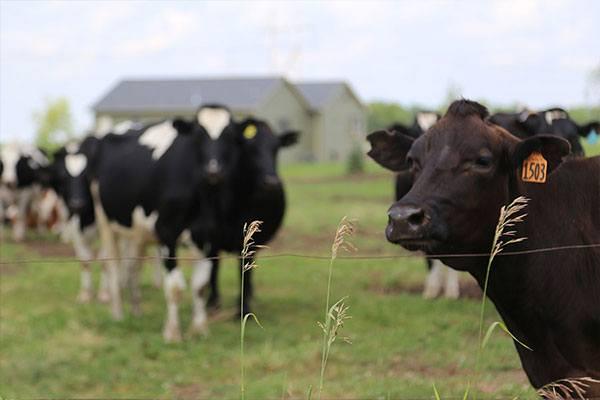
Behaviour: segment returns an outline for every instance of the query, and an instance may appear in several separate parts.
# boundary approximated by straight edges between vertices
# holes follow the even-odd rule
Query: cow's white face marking
[[[2,150],[0,154],[1,159],[3,163],[3,170],[2,174],[1,179],[3,183],[9,183],[13,184],[16,183],[16,165],[20,157],[20,152],[16,145],[8,145],[2,146]]]
[[[139,143],[152,149],[152,159],[158,160],[171,146],[177,135],[177,131],[173,126],[171,121],[166,121],[164,122],[149,128],[142,134],[138,140]]]
[[[226,126],[230,123],[231,119],[231,115],[229,111],[225,109],[219,108],[204,108],[199,111],[197,115],[197,119],[198,123],[204,127],[211,138],[215,140],[220,136]]]
[[[114,126],[113,130],[112,128],[112,133],[117,134],[123,134],[130,130],[131,129],[137,125],[132,121],[123,121]]]
[[[416,116],[416,120],[418,125],[424,132],[426,131],[438,121],[438,117],[437,114],[430,112],[419,112]]]
[[[553,120],[563,119],[567,119],[568,117],[567,113],[563,111],[559,110],[554,110],[552,111],[548,111],[544,113],[544,115],[545,119],[548,124],[548,125],[552,125]]]
[[[87,165],[87,157],[83,154],[67,154],[65,157],[65,167],[67,171],[71,177],[76,177],[80,175],[83,171]]]

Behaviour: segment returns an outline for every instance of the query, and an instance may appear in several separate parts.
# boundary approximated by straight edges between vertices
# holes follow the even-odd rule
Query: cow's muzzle
[[[423,208],[412,205],[393,205],[388,212],[388,224],[386,230],[386,236],[387,240],[393,243],[399,244],[410,249],[422,247],[429,242],[427,233],[429,232],[431,224],[431,215]]]

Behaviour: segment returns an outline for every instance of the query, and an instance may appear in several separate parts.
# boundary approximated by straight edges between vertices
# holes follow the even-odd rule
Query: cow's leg
[[[69,230],[69,236],[72,242],[76,256],[81,261],[81,284],[79,293],[77,298],[79,302],[84,303],[90,302],[93,296],[92,289],[92,280],[91,267],[90,263],[92,259],[92,253],[81,229],[80,223],[80,219],[78,215],[74,215],[70,220],[66,229]]]
[[[220,265],[220,260],[217,253],[211,251],[208,256],[210,260],[206,260],[212,263],[212,267],[210,273],[210,291],[207,303],[208,308],[212,310],[217,310],[221,307],[220,300],[220,293],[218,283],[218,276]]]
[[[33,188],[24,188],[17,196],[16,213],[15,213],[13,225],[13,240],[18,242],[22,241],[25,237],[26,227],[26,222],[27,212],[33,196]]]
[[[96,221],[99,231],[103,249],[106,253],[106,264],[109,290],[110,294],[111,308],[112,315],[115,320],[119,320],[123,319],[123,312],[120,292],[119,269],[119,253],[115,233],[111,228],[107,217],[100,202],[99,189],[97,182],[94,182],[91,186],[91,191],[93,196]]]
[[[135,257],[135,250],[132,250],[132,246],[135,242],[135,238],[125,237],[120,237],[118,241],[119,256],[121,264],[118,273],[119,285],[122,291],[129,285],[130,276],[131,262],[132,257]]]
[[[110,293],[108,273],[108,265],[106,261],[103,261],[103,259],[108,258],[107,253],[102,246],[99,252],[97,257],[101,259],[101,270],[98,290],[97,297],[98,301],[102,303],[108,303],[110,300]]]
[[[185,289],[185,279],[183,273],[177,266],[175,258],[176,254],[175,247],[175,243],[162,248],[163,254],[168,257],[164,257],[164,262],[167,272],[164,281],[164,289],[167,306],[167,316],[163,332],[163,337],[166,342],[177,342],[181,341],[181,334],[178,310],[179,305]]]
[[[141,315],[141,293],[139,279],[141,264],[139,258],[144,252],[144,247],[142,239],[134,238],[130,240],[127,240],[125,245],[121,248],[125,251],[126,259],[124,263],[126,276],[126,285],[129,290],[129,294],[132,313],[137,316]]]
[[[80,290],[77,299],[78,302],[84,304],[90,302],[93,296],[92,289],[92,276],[89,262],[85,261],[81,261],[81,279]]]
[[[431,268],[427,277],[424,288],[423,293],[423,298],[428,299],[436,298],[440,293],[442,288],[442,284],[444,272],[444,265],[438,260],[431,260],[431,263],[429,260]]]
[[[460,295],[459,280],[459,272],[447,266],[445,266],[446,272],[444,291],[444,297],[450,299],[458,299]]]
[[[242,315],[246,315],[252,312],[250,303],[252,299],[253,295],[253,288],[252,281],[253,269],[251,268],[244,271],[244,264],[243,260],[240,260],[240,277],[243,278],[243,284],[240,286],[243,287],[243,304]],[[250,258],[245,259],[247,265],[252,265],[254,259]],[[240,301],[242,297],[242,293],[240,293]]]
[[[156,246],[155,252],[156,250],[156,258],[154,263],[153,278],[153,283],[156,288],[160,288],[162,286],[164,277],[164,267],[163,267],[161,258],[160,253],[160,248]]]
[[[192,278],[193,315],[190,330],[191,334],[207,334],[208,330],[207,325],[207,317],[205,295],[207,285],[211,277],[211,272],[213,265],[213,261],[203,258],[195,262]]]

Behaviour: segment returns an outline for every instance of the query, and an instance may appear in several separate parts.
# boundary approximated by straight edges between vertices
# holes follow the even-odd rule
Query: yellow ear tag
[[[257,132],[257,129],[255,125],[248,125],[245,129],[243,133],[244,138],[249,140],[255,137]]]
[[[547,176],[547,162],[541,153],[537,152],[532,152],[527,159],[524,160],[522,168],[522,173],[521,177],[524,182],[539,183],[545,183]]]

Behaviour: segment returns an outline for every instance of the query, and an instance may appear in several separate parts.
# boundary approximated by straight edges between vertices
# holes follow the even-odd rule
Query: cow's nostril
[[[419,226],[423,224],[425,219],[425,214],[423,210],[424,209],[416,209],[415,212],[408,216],[408,223],[411,225],[415,226]]]

